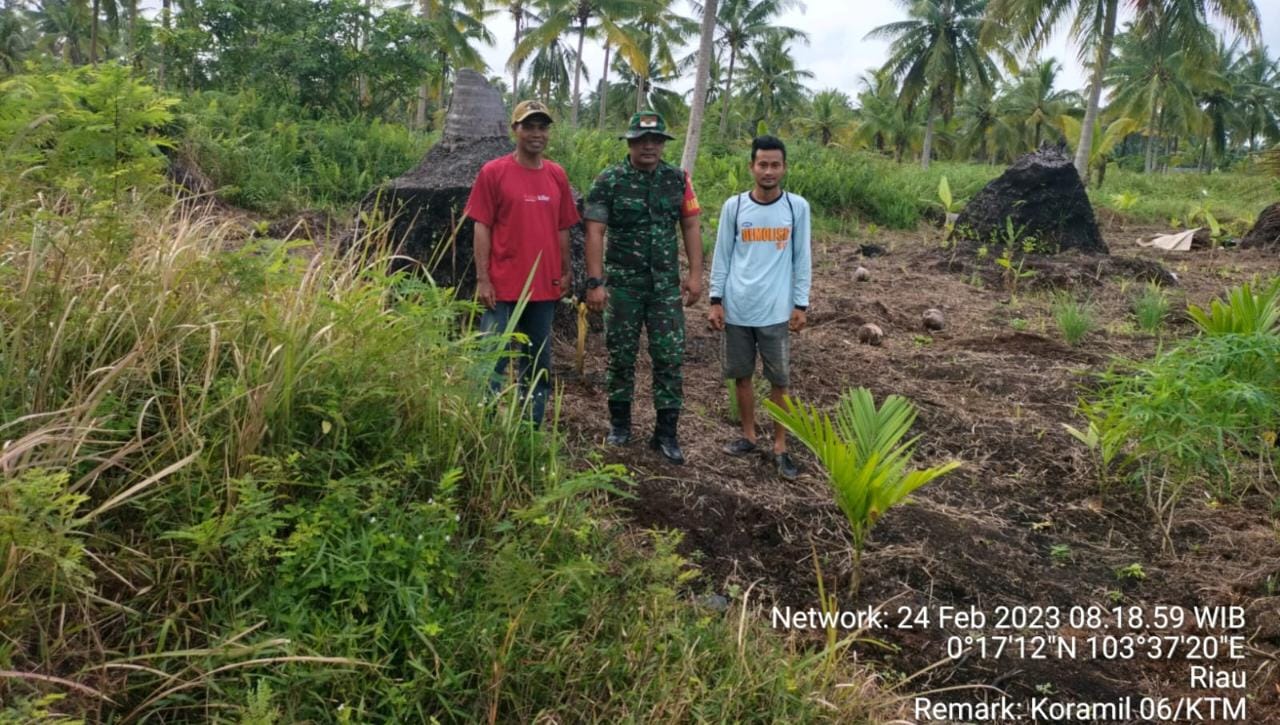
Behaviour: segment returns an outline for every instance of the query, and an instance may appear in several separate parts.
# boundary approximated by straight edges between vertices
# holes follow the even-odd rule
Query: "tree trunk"
[[[601,130],[605,129],[607,102],[609,65],[611,48],[606,39],[605,46],[605,57],[603,70],[601,76],[599,96],[598,128]]]
[[[426,127],[427,105],[430,93],[429,83],[429,79],[424,79],[419,89],[417,106],[414,121],[414,128],[420,130]],[[424,20],[430,20],[430,7],[429,0],[420,0],[420,17]]]
[[[1114,40],[1118,0],[1106,0],[1103,31],[1090,84],[1089,97],[1076,151],[1075,167],[1082,180],[1087,184],[1088,178],[1088,168],[1093,138],[1094,125],[1098,119],[1101,93],[1105,73]]]
[[[93,66],[97,67],[98,57],[98,45],[100,18],[100,4],[101,0],[93,0],[92,7],[91,37],[90,56],[90,61]]]
[[[580,82],[582,67],[582,54],[584,49],[585,37],[587,22],[587,18],[580,18],[577,56],[575,59],[575,65],[573,89],[573,98],[571,116],[571,124],[575,129],[578,125],[580,104]]]
[[[517,5],[511,9],[515,26],[514,43],[513,48],[518,47],[522,35],[523,13],[523,7]],[[513,64],[512,72],[511,101],[513,107],[520,102],[518,86],[518,79],[520,68],[519,64]]]
[[[642,75],[637,77],[636,113],[639,113],[645,109],[645,103],[647,78]]]
[[[166,82],[167,59],[169,47],[169,33],[171,29],[171,4],[172,0],[162,0],[161,23],[164,34],[160,49],[160,57],[158,71],[158,85],[162,90],[165,86]]]
[[[722,138],[727,134],[727,122],[731,97],[731,87],[733,72],[735,67],[736,55],[736,47],[730,45],[730,60],[728,70],[725,81],[725,90],[722,101],[722,113],[719,130]]]
[[[921,168],[927,170],[929,167],[932,151],[934,131],[934,109],[931,102],[927,110],[926,121],[926,126],[921,158]]]
[[[137,44],[136,40],[137,34],[138,0],[129,0],[127,4],[128,20],[128,30],[129,40],[127,48],[130,59],[136,68],[141,68],[141,60],[137,53]]]
[[[1154,101],[1151,109],[1147,129],[1148,133],[1147,138],[1144,166],[1144,173],[1149,174],[1154,171],[1154,151],[1155,145],[1158,135],[1156,126],[1158,107],[1158,103]]]
[[[364,0],[364,15],[361,19],[361,29],[357,50],[362,53],[367,51],[370,36],[371,0]],[[360,72],[357,77],[358,108],[362,110],[367,109],[371,104],[371,96],[369,80],[366,73]]]

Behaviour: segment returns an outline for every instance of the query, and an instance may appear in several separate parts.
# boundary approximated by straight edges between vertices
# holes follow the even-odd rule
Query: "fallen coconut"
[[[873,323],[866,323],[859,327],[857,334],[859,342],[877,346],[881,344],[883,340],[884,334],[880,327]]]
[[[931,308],[924,311],[922,318],[925,329],[934,331],[941,330],[945,327],[945,319],[941,310],[935,308]]]
[[[858,266],[853,273],[854,280],[860,282],[868,281],[871,277],[871,273],[864,267]]]

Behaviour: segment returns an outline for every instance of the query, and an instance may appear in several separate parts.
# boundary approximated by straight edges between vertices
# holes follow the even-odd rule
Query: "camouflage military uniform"
[[[684,319],[680,286],[679,245],[678,227],[686,199],[686,178],[683,170],[662,161],[652,172],[639,171],[626,159],[600,173],[587,196],[584,218],[606,224],[607,240],[605,267],[610,294],[605,312],[606,342],[609,353],[607,384],[609,402],[632,402],[634,390],[634,373],[641,327],[647,328],[649,352],[653,365],[653,391],[655,410],[682,408],[682,367],[684,344]]]

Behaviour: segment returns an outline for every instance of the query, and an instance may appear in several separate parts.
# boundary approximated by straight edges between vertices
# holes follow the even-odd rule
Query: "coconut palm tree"
[[[1143,133],[1147,137],[1145,171],[1150,174],[1155,169],[1156,149],[1161,136],[1172,126],[1180,124],[1183,131],[1192,130],[1201,120],[1201,112],[1196,95],[1196,86],[1208,86],[1212,82],[1205,64],[1191,61],[1191,51],[1168,26],[1170,20],[1167,16],[1162,21],[1148,25],[1135,23],[1116,38],[1116,55],[1109,67],[1106,80],[1112,91],[1111,109],[1124,116],[1146,119]]]
[[[656,110],[665,117],[670,126],[686,115],[685,105],[681,94],[671,85],[680,79],[682,68],[666,69],[656,63],[651,64],[645,74],[637,73],[626,63],[618,59],[614,65],[619,80],[615,83],[608,84],[606,93],[611,97],[611,102],[624,107],[628,100],[635,102],[644,109]]]
[[[1208,69],[1208,83],[1199,85],[1195,90],[1197,100],[1201,107],[1206,129],[1201,148],[1199,167],[1207,173],[1218,162],[1225,158],[1229,152],[1231,130],[1239,127],[1240,107],[1240,96],[1243,86],[1235,72],[1239,65],[1239,39],[1228,45],[1219,37],[1216,41],[1217,47]]]
[[[705,109],[708,101],[708,88],[710,81],[718,0],[706,0],[701,12],[700,42],[698,51],[695,82],[691,100],[690,115],[681,164],[682,168],[692,176],[700,143],[701,131]]]
[[[495,7],[505,11],[510,15],[514,26],[514,33],[513,48],[519,46],[521,41],[523,32],[536,18],[533,12],[531,0],[496,0]],[[527,57],[516,60],[514,52],[508,61],[507,67],[511,74],[511,88],[513,103],[518,102],[519,75],[522,66]]]
[[[802,31],[777,24],[777,18],[786,11],[801,6],[799,0],[722,0],[717,17],[718,32],[717,42],[729,55],[728,68],[725,77],[721,108],[720,132],[723,137],[727,132],[727,125],[732,96],[732,85],[737,59],[751,47],[759,47],[767,40],[775,38],[783,42],[796,40],[807,43],[808,35]]]
[[[636,112],[644,110],[647,81],[651,67],[656,69],[664,75],[670,75],[693,63],[695,57],[691,56],[677,63],[676,52],[699,28],[699,24],[693,20],[672,12],[668,0],[646,0],[635,5],[636,15],[627,23],[630,37],[638,39],[638,53],[621,55],[638,77],[636,101]]]
[[[988,23],[984,31],[984,40],[994,43],[1010,40],[1018,47],[1032,55],[1036,54],[1056,31],[1063,20],[1070,16],[1070,36],[1091,70],[1085,115],[1080,127],[1081,136],[1076,143],[1075,166],[1082,179],[1087,179],[1094,129],[1098,127],[1101,91],[1105,83],[1107,67],[1111,57],[1121,0],[990,0],[987,10]],[[1170,7],[1180,19],[1177,32],[1190,32],[1187,18],[1203,19],[1211,10],[1237,32],[1249,39],[1256,39],[1258,35],[1257,10],[1252,0],[1123,0],[1127,6],[1145,12]]]
[[[17,7],[10,7],[0,11],[0,70],[6,73],[16,72],[22,59],[33,46],[33,41],[30,28],[23,13]]]
[[[1024,69],[1001,99],[1000,108],[1002,115],[1008,116],[1027,131],[1023,150],[1033,150],[1039,147],[1046,131],[1057,135],[1055,122],[1060,116],[1082,105],[1080,95],[1074,91],[1055,89],[1056,79],[1062,67],[1056,59],[1051,58],[1039,62]]]
[[[853,114],[849,97],[844,93],[835,89],[826,89],[815,94],[808,104],[807,113],[793,122],[800,129],[814,136],[822,146],[830,146],[834,140],[851,127]]]
[[[574,60],[572,103],[570,121],[572,125],[577,126],[581,100],[580,85],[585,73],[582,62],[586,37],[603,35],[608,38],[618,39],[623,35],[619,24],[634,13],[635,0],[543,0],[539,13],[542,20],[537,26],[531,26],[513,55],[529,56],[542,46],[549,45],[571,30],[576,30],[577,39]]]
[[[552,103],[563,108],[562,103],[568,101],[568,94],[571,83],[571,68],[579,67],[579,57],[573,45],[557,37],[545,44],[541,44],[534,47],[530,43],[529,72],[530,82],[536,95],[545,102]],[[528,41],[530,35],[526,34],[522,45]],[[584,66],[581,71],[586,75],[590,75]]]
[[[1023,120],[1008,113],[1003,98],[997,97],[992,89],[971,86],[959,102],[957,109],[959,147],[964,155],[992,164],[998,160],[1010,160],[1024,148],[1020,125]]]
[[[859,108],[854,112],[859,125],[854,137],[882,153],[892,153],[895,162],[901,162],[904,154],[912,145],[922,117],[921,106],[910,110],[898,101],[898,90],[889,74],[882,69],[863,74],[860,81],[864,89],[858,96]]]
[[[1247,139],[1250,153],[1256,152],[1256,142],[1260,136],[1270,142],[1280,141],[1280,59],[1270,60],[1265,48],[1252,48],[1239,57],[1232,69],[1232,76],[1240,86],[1238,90],[1239,132]]]
[[[1000,74],[987,49],[978,43],[987,0],[896,0],[908,13],[909,19],[877,27],[867,34],[867,39],[883,39],[891,42],[890,57],[884,66],[894,80],[901,83],[900,100],[911,111],[918,103],[925,106],[925,131],[921,162],[922,168],[928,169],[932,152],[935,119],[940,115],[945,122],[952,117],[957,99],[971,82],[987,88],[993,87]]]
[[[804,104],[807,93],[804,81],[813,78],[813,72],[797,68],[784,38],[779,34],[772,34],[756,46],[754,51],[746,56],[744,82],[746,93],[756,100],[753,120],[758,124],[762,120],[769,129],[775,129],[775,119],[781,113],[798,109]]]
[[[485,8],[484,0],[418,0],[419,15],[431,29],[431,50],[438,63],[438,91],[435,99],[443,105],[447,81],[451,70],[461,67],[483,69],[485,64],[478,50],[474,47],[473,42],[477,41],[492,45],[493,37],[484,24],[484,19],[491,12]],[[431,93],[429,82],[425,80],[420,88],[415,121],[416,128],[426,127],[427,108]]]
[[[82,44],[90,32],[91,19],[89,6],[86,0],[41,0],[31,15],[37,29],[42,35],[42,42],[52,54],[61,56],[73,65],[82,65],[84,61]]]

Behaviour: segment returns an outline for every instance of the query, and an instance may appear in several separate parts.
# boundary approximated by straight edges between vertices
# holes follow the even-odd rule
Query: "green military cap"
[[[646,110],[633,115],[626,133],[618,138],[625,139],[634,139],[649,135],[656,135],[672,140],[676,138],[667,132],[665,120],[661,114],[652,110]]]

